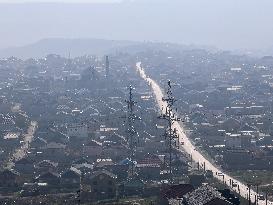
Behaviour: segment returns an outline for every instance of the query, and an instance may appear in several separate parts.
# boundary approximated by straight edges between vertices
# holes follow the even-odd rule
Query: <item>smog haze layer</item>
[[[2,29],[0,44],[1,49],[14,46],[20,46],[35,42],[42,39],[54,37],[65,38],[95,38],[117,40],[152,41],[172,42],[184,44],[206,45],[216,47],[221,49],[244,50],[258,50],[269,49],[272,45],[273,28],[272,24],[273,16],[272,12],[273,2],[269,0],[257,1],[259,0],[227,0],[223,1],[213,0],[175,0],[171,1],[163,0],[148,0],[123,1],[107,0],[103,1],[91,0],[74,1],[70,0],[56,1],[58,0],[42,1],[11,1],[1,0],[0,13],[0,25]]]

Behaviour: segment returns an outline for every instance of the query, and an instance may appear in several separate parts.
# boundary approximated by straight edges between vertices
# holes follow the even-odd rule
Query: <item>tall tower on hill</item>
[[[109,78],[109,69],[110,65],[109,60],[109,56],[106,56],[105,59],[105,66],[106,78]]]

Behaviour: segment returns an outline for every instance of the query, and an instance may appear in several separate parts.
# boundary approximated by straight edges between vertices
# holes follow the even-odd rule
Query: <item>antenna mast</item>
[[[109,78],[109,69],[110,67],[109,56],[106,56],[105,59],[105,68],[106,78]]]

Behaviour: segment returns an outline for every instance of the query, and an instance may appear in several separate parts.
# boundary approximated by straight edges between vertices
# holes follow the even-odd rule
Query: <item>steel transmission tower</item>
[[[125,101],[127,104],[128,113],[127,118],[127,122],[128,126],[127,131],[128,135],[127,138],[127,142],[129,146],[130,151],[130,155],[129,158],[131,162],[131,175],[134,175],[134,166],[133,164],[135,159],[135,155],[137,143],[136,135],[137,133],[135,129],[134,124],[135,119],[137,119],[136,115],[134,113],[134,107],[136,103],[133,99],[132,89],[133,91],[133,89],[131,85],[129,87],[129,99]]]
[[[172,156],[174,151],[173,147],[178,147],[179,145],[179,136],[177,133],[176,127],[175,129],[173,126],[174,122],[180,121],[180,118],[176,117],[173,112],[173,106],[175,101],[176,101],[173,96],[171,84],[170,79],[168,82],[167,96],[162,98],[162,101],[167,103],[166,108],[163,114],[160,115],[159,118],[162,119],[166,120],[168,124],[168,126],[165,133],[165,138],[168,146],[169,158],[169,183],[174,183],[173,176]]]

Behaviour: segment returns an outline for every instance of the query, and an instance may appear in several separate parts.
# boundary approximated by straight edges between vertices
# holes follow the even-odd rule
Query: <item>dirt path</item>
[[[8,161],[6,166],[7,168],[11,168],[14,166],[14,162],[15,162],[25,157],[30,147],[29,146],[29,145],[32,141],[36,130],[38,125],[36,121],[31,121],[31,123],[28,128],[27,133],[23,134],[23,142],[20,147],[17,148],[11,156]]]

